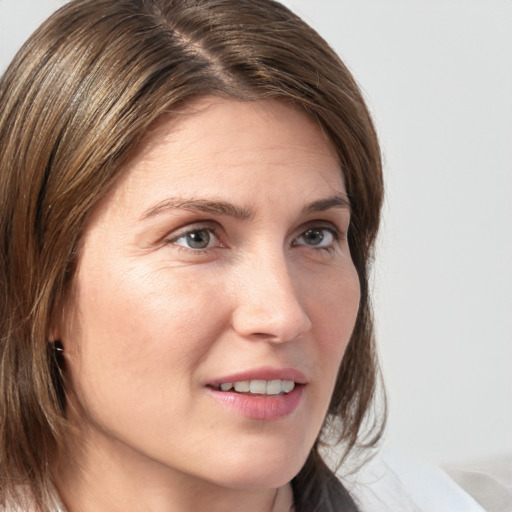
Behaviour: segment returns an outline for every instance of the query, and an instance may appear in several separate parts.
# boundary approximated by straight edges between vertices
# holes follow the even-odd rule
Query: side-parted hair
[[[66,420],[66,373],[50,340],[52,323],[66,302],[78,254],[79,241],[90,212],[112,185],[151,126],[163,115],[178,115],[187,103],[206,94],[252,102],[272,97],[292,104],[316,120],[335,145],[351,204],[352,220],[348,235],[351,253],[360,280],[361,300],[355,328],[341,365],[324,430],[335,431],[346,453],[358,446],[372,444],[382,432],[384,414],[371,420],[378,376],[368,289],[368,272],[378,227],[383,194],[380,150],[370,115],[355,81],[337,55],[313,29],[282,5],[271,0],[73,0],[58,11],[37,30],[18,53],[0,83],[0,507],[22,488],[43,512],[50,511],[53,489],[51,469],[71,430]],[[356,510],[348,494],[321,459],[319,438],[293,485],[297,512],[329,511]]]

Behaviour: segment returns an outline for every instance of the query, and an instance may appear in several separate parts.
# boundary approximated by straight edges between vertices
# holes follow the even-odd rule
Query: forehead
[[[312,119],[305,111],[280,100],[242,101],[212,97],[199,99],[183,108],[179,113],[162,117],[150,130],[139,146],[125,171],[139,166],[153,169],[166,152],[172,151],[177,158],[189,159],[193,162],[195,156],[199,157],[207,155],[212,159],[212,164],[221,161],[240,166],[257,156],[261,163],[269,161],[285,150],[297,152],[297,159],[339,161],[335,147],[316,120]]]
[[[239,146],[247,148],[254,146],[259,150],[262,143],[266,143],[270,148],[275,140],[274,134],[269,132],[270,128],[278,129],[294,138],[296,146],[312,139],[318,142],[318,152],[329,152],[336,158],[336,151],[330,139],[323,131],[319,123],[301,108],[283,100],[274,99],[246,101],[206,96],[195,100],[172,114],[162,116],[148,132],[137,149],[132,163],[148,157],[155,148],[163,143],[181,139],[192,128],[194,136],[189,142],[207,143],[210,148],[218,146],[225,150],[226,141],[232,136]],[[260,131],[258,139],[254,139],[252,130]]]
[[[170,195],[185,195],[190,197],[237,193],[241,201],[252,201],[259,191],[259,196],[275,194],[280,199],[279,185],[296,181],[296,187],[301,187],[305,195],[345,193],[343,178],[335,148],[318,123],[303,111],[282,101],[268,100],[247,102],[208,97],[189,104],[179,113],[162,117],[147,134],[124,169],[120,178],[108,195],[111,199],[114,194],[118,200],[136,195],[139,202],[149,203]],[[246,187],[249,176],[254,181],[252,190]],[[317,197],[305,197],[306,201]]]

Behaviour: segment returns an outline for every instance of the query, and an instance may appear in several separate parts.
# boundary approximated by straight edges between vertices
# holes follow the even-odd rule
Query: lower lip
[[[240,394],[233,392],[224,392],[210,388],[207,389],[213,397],[223,405],[236,412],[250,419],[263,420],[276,420],[287,416],[294,412],[299,406],[302,400],[304,385],[297,386],[289,393],[281,395],[252,395]]]

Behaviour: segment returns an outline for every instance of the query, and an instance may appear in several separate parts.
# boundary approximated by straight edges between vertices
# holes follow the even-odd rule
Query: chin
[[[251,489],[253,490],[275,488],[281,487],[289,482],[299,473],[305,462],[308,454],[299,456],[297,453],[292,456],[286,453],[278,454],[278,457],[274,454],[267,457],[260,453],[259,456],[248,457],[243,460],[238,460],[228,469],[227,463],[223,468],[219,468],[219,477],[221,472],[226,483],[225,486],[236,489]]]

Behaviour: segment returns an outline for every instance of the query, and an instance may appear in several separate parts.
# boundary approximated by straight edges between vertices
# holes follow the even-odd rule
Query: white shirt
[[[486,512],[483,508],[441,470],[421,460],[403,455],[385,453],[374,458],[351,476],[342,479],[362,512]]]

